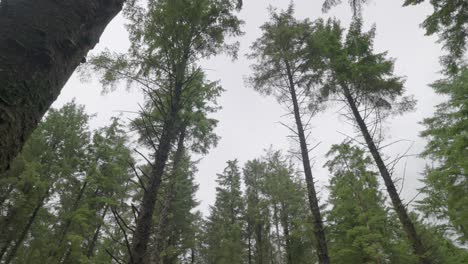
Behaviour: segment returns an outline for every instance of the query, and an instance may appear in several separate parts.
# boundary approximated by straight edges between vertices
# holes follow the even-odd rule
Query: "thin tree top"
[[[421,25],[426,31],[426,35],[438,35],[440,44],[442,42],[444,49],[449,53],[441,58],[441,62],[444,67],[445,73],[452,75],[458,72],[462,67],[466,66],[466,53],[468,46],[468,1],[462,0],[403,0],[403,6],[417,5],[428,1],[433,6],[433,12],[423,21]],[[369,0],[348,0],[353,12],[353,17],[361,16],[362,6],[370,2]],[[333,7],[342,3],[342,0],[324,0],[322,11],[327,12]]]
[[[294,17],[294,9],[291,4],[287,10],[278,12],[278,11],[270,7],[270,20],[261,26],[263,34],[251,46],[252,53],[248,54],[248,58],[257,61],[251,67],[253,72],[251,77],[248,80],[249,84],[256,90],[267,95],[275,95],[281,102],[289,92],[288,68],[293,78],[295,85],[299,88],[308,88],[316,75],[312,72],[308,71],[311,61],[307,54],[307,49],[306,45],[313,32],[313,23],[307,19],[303,20],[299,20]]]
[[[394,60],[387,58],[387,52],[375,52],[373,46],[373,41],[376,31],[374,27],[367,32],[363,32],[363,26],[362,19],[355,17],[352,22],[345,37],[343,37],[343,31],[337,21],[330,20],[326,22],[317,23],[317,33],[314,40],[317,47],[320,47],[318,53],[322,58],[323,65],[325,74],[322,75],[321,95],[324,99],[341,94],[343,86],[350,90],[357,103],[374,107],[379,110],[385,110],[394,113],[401,113],[413,109],[415,105],[415,101],[410,97],[405,97],[404,78],[394,75]],[[317,56],[317,53],[310,55]]]
[[[431,14],[423,21],[422,26],[426,31],[426,35],[432,35],[437,34],[439,37],[439,41],[448,52],[449,53],[440,59],[445,68],[446,73],[453,74],[459,71],[462,66],[466,64],[466,53],[468,46],[468,1],[460,0],[432,0],[429,1],[433,8],[433,13]],[[425,2],[425,0],[404,0],[404,6],[415,5]]]

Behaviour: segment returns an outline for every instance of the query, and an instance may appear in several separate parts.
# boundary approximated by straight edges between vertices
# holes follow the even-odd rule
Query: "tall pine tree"
[[[321,264],[329,263],[327,244],[320,207],[311,167],[309,155],[310,150],[306,132],[308,125],[304,118],[310,105],[306,105],[304,99],[310,92],[310,86],[314,81],[316,73],[307,69],[310,61],[306,55],[306,42],[312,32],[312,23],[307,20],[302,21],[294,19],[294,11],[292,5],[286,11],[277,13],[273,10],[271,14],[271,21],[266,23],[262,27],[262,36],[256,40],[252,46],[252,52],[248,57],[257,61],[252,67],[253,73],[249,80],[254,89],[266,95],[274,95],[278,101],[286,106],[290,115],[294,118],[295,129],[290,128],[296,137],[300,147],[300,156],[307,186],[309,206],[314,219],[314,231],[319,262]]]
[[[92,66],[103,74],[101,79],[104,84],[112,84],[123,79],[131,84],[136,84],[143,90],[147,98],[147,107],[141,111],[143,126],[139,130],[147,137],[146,141],[151,147],[151,157],[145,157],[149,165],[148,181],[145,186],[132,239],[132,246],[129,263],[144,263],[149,256],[148,245],[152,230],[153,215],[161,183],[172,148],[183,126],[181,118],[184,111],[193,111],[188,105],[197,87],[191,86],[193,80],[203,76],[197,64],[198,60],[226,51],[235,56],[236,45],[226,45],[225,37],[240,35],[241,22],[234,14],[239,7],[238,1],[227,0],[215,1],[158,0],[145,3],[133,0],[124,11],[130,22],[127,26],[130,34],[131,46],[127,55],[105,53],[92,59]],[[160,119],[154,121],[152,114],[156,108]]]
[[[242,232],[243,224],[243,219],[244,204],[241,189],[241,175],[237,160],[227,161],[227,166],[222,173],[217,175],[216,199],[215,204],[211,208],[207,224],[207,261],[211,264],[219,263],[232,264],[243,263],[245,252],[244,241]]]
[[[447,221],[446,230],[450,233],[454,232],[462,243],[468,243],[468,179],[467,175],[468,165],[467,157],[468,153],[468,100],[466,96],[468,92],[468,69],[464,68],[460,73],[446,79],[438,81],[432,85],[437,93],[448,96],[448,100],[437,106],[434,116],[426,119],[422,122],[427,129],[420,134],[429,141],[423,154],[434,162],[426,169],[423,181],[425,185],[421,190],[426,196],[419,202],[419,209],[426,215],[441,221]]]
[[[333,145],[327,156],[331,158],[325,165],[332,175],[329,187],[330,192],[328,201],[331,208],[327,215],[327,219],[330,225],[329,233],[333,263],[415,263],[416,259],[409,253],[409,247],[406,242],[400,238],[400,226],[393,223],[394,219],[390,217],[389,211],[386,207],[384,196],[380,191],[376,172],[370,169],[373,164],[372,159],[361,149],[346,143],[338,145]]]
[[[401,199],[396,187],[390,171],[382,156],[379,144],[382,139],[381,134],[377,132],[385,118],[392,114],[405,112],[414,108],[414,102],[411,97],[404,96],[404,87],[402,78],[394,75],[393,70],[393,61],[386,58],[386,53],[374,53],[373,48],[373,41],[375,34],[375,28],[365,33],[362,29],[362,20],[358,17],[354,17],[347,34],[345,38],[342,37],[342,30],[338,23],[334,21],[327,22],[317,21],[316,26],[316,32],[310,43],[310,54],[311,58],[321,57],[321,62],[311,67],[322,67],[324,73],[321,81],[324,85],[320,87],[320,97],[325,99],[332,98],[343,102],[347,110],[345,117],[351,120],[363,138],[385,184],[390,199],[415,253],[419,258],[421,263],[431,263],[421,238],[416,231],[415,225]]]

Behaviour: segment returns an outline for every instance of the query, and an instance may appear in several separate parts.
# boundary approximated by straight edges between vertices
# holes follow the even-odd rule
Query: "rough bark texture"
[[[136,223],[136,229],[134,233],[129,264],[138,264],[145,263],[149,258],[147,250],[150,236],[152,229],[152,222],[155,205],[162,178],[169,154],[171,150],[173,141],[175,141],[177,137],[177,115],[180,109],[180,103],[182,88],[182,84],[181,83],[176,86],[174,94],[174,101],[171,107],[169,115],[163,127],[162,133],[159,139],[158,149],[155,155],[155,159],[150,176],[149,184],[146,187],[140,207],[140,211]]]
[[[179,167],[183,157],[184,151],[185,129],[180,133],[178,140],[177,149],[175,153],[172,168],[172,174],[170,180],[169,187],[165,195],[164,202],[162,209],[159,215],[159,221],[155,231],[154,245],[150,262],[152,264],[161,264],[161,254],[164,249],[164,236],[167,230],[164,228],[168,225],[169,219],[169,215],[172,204],[174,197],[175,188],[177,173],[179,173]]]
[[[320,264],[328,264],[330,263],[326,238],[319,206],[310,164],[309,151],[301,118],[293,77],[289,66],[286,62],[289,86],[292,101],[293,101],[294,114],[295,118],[300,145],[303,165],[307,188],[309,204],[314,220],[314,233],[315,235],[318,259]]]
[[[10,163],[19,152],[27,139],[45,113],[60,93],[62,88],[78,65],[83,61],[89,50],[95,46],[106,26],[122,8],[124,0],[2,0],[0,6],[0,173],[7,170]]]
[[[418,256],[420,264],[428,264],[432,263],[425,254],[425,250],[421,240],[417,233],[414,225],[407,212],[407,211],[400,198],[390,174],[367,127],[356,105],[355,101],[348,88],[344,84],[343,86],[344,94],[351,110],[365,140],[371,154],[375,162],[384,181],[387,190],[392,202],[393,207],[397,214],[405,232],[412,246],[414,253]]]

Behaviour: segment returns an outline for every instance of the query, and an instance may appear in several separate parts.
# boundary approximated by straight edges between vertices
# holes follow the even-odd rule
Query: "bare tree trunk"
[[[275,264],[273,250],[273,246],[270,246],[269,248],[269,252],[270,264]],[[269,229],[268,234],[269,234],[268,239],[270,241],[272,241],[272,237],[271,239],[272,234],[269,233],[271,232]]]
[[[163,256],[161,264],[176,264],[177,260],[177,255],[173,254],[168,254],[164,256]],[[170,236],[167,242],[166,241],[167,245],[175,245],[176,241],[174,241],[174,236]]]
[[[274,211],[273,214],[274,221],[276,233],[276,244],[278,252],[276,256],[276,260],[278,264],[283,263],[282,259],[281,241],[279,231],[279,222],[277,208],[276,202],[273,206]]]
[[[62,246],[71,225],[73,221],[69,218],[68,218],[63,225],[63,227],[60,233],[58,241],[58,244],[57,244],[59,248]],[[79,191],[78,195],[74,202],[70,212],[72,213],[76,211],[79,207],[80,202],[83,196],[87,186],[88,182],[86,180],[81,187]],[[52,249],[49,253],[49,257],[54,258],[57,256],[58,250],[54,249]],[[58,259],[58,263],[61,263],[62,258],[63,260],[63,255],[60,255]],[[66,255],[67,254],[69,254],[67,249]]]
[[[285,245],[286,255],[286,263],[288,264],[292,264],[293,262],[292,258],[291,245],[291,241],[288,216],[286,209],[286,205],[283,203],[281,203],[281,211],[280,216],[284,234]]]
[[[195,250],[192,246],[191,251],[191,264],[194,264],[196,260],[196,257]]]
[[[64,256],[59,260],[58,264],[65,264],[69,263],[69,259],[71,255],[72,249],[73,248],[69,247],[68,248]]]
[[[84,59],[90,49],[95,46],[108,23],[113,19],[122,8],[124,0],[3,0],[0,4],[0,140],[0,173],[6,171],[11,163],[42,117],[60,93],[62,88],[76,68]]]
[[[257,252],[257,264],[263,264],[264,260],[263,254],[264,254],[264,245],[262,234],[262,228],[263,230],[261,223],[260,223],[256,221],[255,226],[255,237],[256,245],[255,245]]]
[[[99,238],[100,232],[102,225],[102,223],[99,223],[95,231],[90,243],[88,247],[87,253],[87,257],[90,258],[94,255],[94,251],[96,246],[97,239]],[[103,212],[101,216],[101,221],[104,221],[106,215],[109,208],[109,207],[108,203],[105,207]]]
[[[6,253],[11,243],[14,239],[14,233],[11,226],[17,214],[18,209],[15,207],[8,209],[7,215],[6,215],[4,220],[0,222],[0,227],[1,225],[2,229],[0,236],[0,243],[4,245],[2,247],[0,250],[0,261]]]
[[[129,264],[140,264],[145,263],[149,256],[147,256],[147,249],[152,227],[153,212],[154,212],[157,196],[164,171],[173,142],[177,136],[177,116],[180,108],[180,104],[182,89],[182,84],[180,83],[175,86],[173,101],[167,120],[163,126],[162,133],[159,140],[159,144],[157,152],[155,154],[155,159],[150,176],[149,183],[144,193],[140,208],[140,212],[136,224],[136,229],[133,236],[132,246],[130,254]]]
[[[310,164],[309,151],[305,135],[298,102],[292,73],[289,65],[286,61],[286,65],[290,92],[293,103],[294,113],[300,145],[303,165],[307,188],[309,204],[314,220],[314,231],[316,242],[318,259],[320,264],[328,264],[330,263],[326,238],[319,206]]]
[[[252,251],[251,234],[251,230],[250,223],[248,223],[247,231],[248,233],[247,239],[248,241],[248,264],[252,264]]]
[[[6,258],[4,264],[8,264],[12,261],[15,256],[18,249],[19,249],[23,242],[29,232],[30,229],[36,218],[39,211],[42,207],[44,203],[44,202],[49,195],[49,188],[44,195],[43,195],[38,203],[34,209],[33,212],[29,218],[27,224],[26,224],[17,240],[15,241]]]
[[[420,264],[430,264],[431,262],[425,254],[425,250],[421,240],[417,233],[413,223],[408,214],[400,198],[390,174],[376,146],[372,137],[369,132],[367,127],[357,107],[354,99],[350,91],[346,85],[342,85],[347,102],[354,116],[356,122],[359,127],[374,160],[384,181],[387,190],[392,202],[393,207],[397,214],[405,232],[412,246],[414,253],[418,256]]]
[[[174,155],[173,166],[168,188],[164,199],[164,203],[162,209],[160,213],[158,225],[157,224],[155,235],[155,245],[152,251],[151,262],[153,264],[161,264],[161,254],[164,249],[163,240],[164,240],[165,228],[168,224],[170,210],[174,196],[174,189],[179,171],[180,162],[182,161],[183,157],[184,151],[185,129],[183,129],[179,136],[178,142],[177,149]]]

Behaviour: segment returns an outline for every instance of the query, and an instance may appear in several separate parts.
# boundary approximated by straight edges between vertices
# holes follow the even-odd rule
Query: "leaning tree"
[[[373,49],[373,41],[375,34],[375,28],[368,32],[362,32],[362,20],[355,15],[345,38],[342,34],[343,30],[336,21],[317,21],[315,35],[311,39],[310,56],[321,62],[312,66],[322,68],[321,84],[318,97],[324,100],[331,99],[342,102],[347,110],[343,116],[349,119],[361,134],[367,147],[373,158],[387,189],[391,201],[415,254],[419,257],[421,263],[431,263],[426,254],[426,250],[411,218],[397,191],[392,174],[392,169],[398,159],[389,163],[385,161],[381,153],[383,146],[379,145],[383,138],[381,127],[383,121],[392,114],[399,114],[414,108],[415,102],[412,97],[404,96],[404,79],[393,74],[394,62],[386,57],[386,53],[376,53]],[[317,95],[312,99],[316,100]]]

